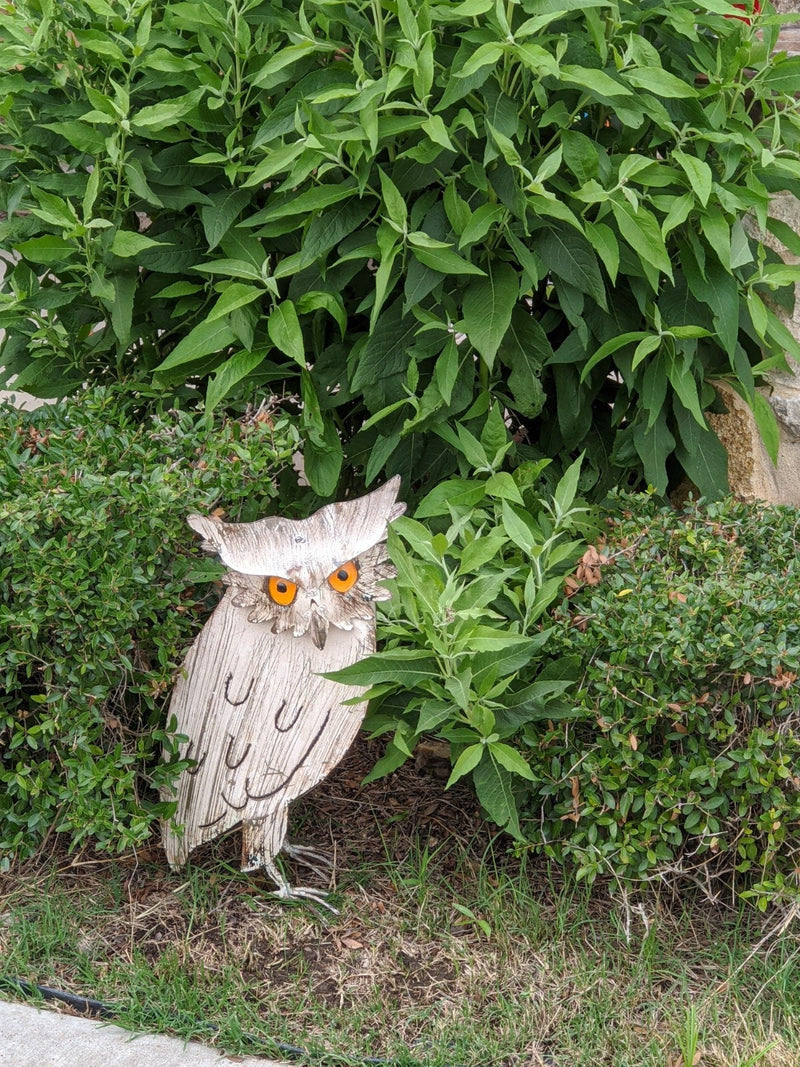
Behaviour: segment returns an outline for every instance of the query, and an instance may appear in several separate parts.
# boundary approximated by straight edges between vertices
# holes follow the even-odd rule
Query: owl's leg
[[[275,856],[285,847],[288,816],[287,808],[282,807],[262,818],[243,822],[243,870],[262,868],[279,887],[273,894],[283,900],[308,900],[321,905],[338,914],[338,910],[328,903],[326,891],[313,887],[291,886],[275,862]]]

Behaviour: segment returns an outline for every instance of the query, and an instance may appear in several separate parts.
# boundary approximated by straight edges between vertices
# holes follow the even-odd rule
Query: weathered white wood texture
[[[363,690],[327,680],[320,674],[348,666],[374,650],[375,602],[390,596],[380,580],[394,575],[383,546],[389,522],[405,508],[396,502],[400,479],[395,479],[364,497],[327,506],[305,520],[267,519],[248,524],[228,524],[194,515],[188,521],[204,538],[204,547],[217,553],[230,569],[223,580],[230,587],[188,653],[170,705],[176,733],[188,736],[181,753],[197,763],[179,777],[176,796],[178,812],[164,828],[164,845],[170,865],[180,866],[195,847],[242,824],[242,869],[265,868],[288,896],[290,892],[272,860],[285,843],[288,804],[328,774],[344,756],[361,724],[366,704],[344,704]]]

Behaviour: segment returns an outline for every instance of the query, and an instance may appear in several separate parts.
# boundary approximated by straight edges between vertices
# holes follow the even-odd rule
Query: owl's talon
[[[321,906],[325,908],[334,914],[338,915],[340,911],[326,900],[328,895],[324,890],[308,887],[283,885],[271,894],[279,899],[289,901],[304,902],[308,901]]]
[[[296,861],[303,864],[316,873],[324,877],[326,873],[334,868],[334,861],[332,856],[308,846],[291,843],[287,841],[283,846],[282,851]]]

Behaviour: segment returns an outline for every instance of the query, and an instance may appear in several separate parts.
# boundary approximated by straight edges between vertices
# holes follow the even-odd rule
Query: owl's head
[[[273,516],[250,523],[225,523],[218,519],[190,514],[188,524],[204,538],[203,548],[216,554],[229,569],[222,580],[233,589],[233,606],[251,608],[247,619],[254,623],[272,622],[273,633],[291,630],[296,637],[309,632],[316,646],[323,649],[330,624],[349,631],[356,619],[374,619],[374,602],[389,599],[390,593],[379,582],[396,574],[384,551],[388,524],[404,512],[405,505],[396,501],[401,481],[397,476],[378,489],[360,498],[329,504],[302,521]]]

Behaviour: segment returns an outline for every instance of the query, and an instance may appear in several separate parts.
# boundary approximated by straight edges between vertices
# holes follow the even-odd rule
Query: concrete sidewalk
[[[242,1067],[291,1067],[265,1058],[251,1056],[230,1058],[223,1056],[215,1049],[195,1042],[185,1043],[179,1039],[157,1035],[139,1035],[104,1022],[62,1014],[56,1010],[0,1000],[0,1067],[227,1067],[236,1064]]]

